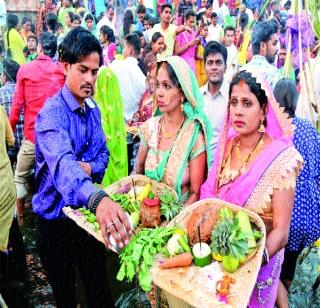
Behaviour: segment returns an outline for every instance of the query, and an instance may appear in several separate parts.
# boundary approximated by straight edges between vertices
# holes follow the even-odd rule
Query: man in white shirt
[[[214,41],[221,42],[223,38],[223,32],[222,27],[218,24],[217,19],[217,15],[214,11],[211,16],[211,23],[208,28],[208,31],[207,42]]]
[[[234,44],[235,34],[235,30],[236,29],[231,26],[227,26],[224,31],[224,46],[226,47],[228,54],[227,66],[227,70],[225,76],[225,81],[230,82],[232,78],[232,77],[237,70],[238,68],[238,51],[235,45]]]
[[[140,37],[136,34],[129,34],[125,37],[124,50],[124,60],[115,60],[110,64],[110,68],[114,71],[118,79],[121,94],[123,102],[124,110],[124,117],[126,122],[132,119],[134,113],[137,111],[140,100],[146,89],[146,77],[142,72],[138,65],[138,56],[140,52],[141,46]]]
[[[211,162],[209,169],[212,167],[220,133],[224,117],[227,110],[228,98],[227,86],[224,82],[224,76],[227,66],[227,49],[221,44],[214,41],[207,44],[204,51],[204,57],[205,69],[208,81],[201,89],[204,97],[204,110],[212,125],[212,136],[210,144],[211,156]]]
[[[272,20],[266,20],[258,23],[254,26],[252,34],[252,51],[254,56],[251,61],[243,67],[247,69],[263,75],[263,76],[269,83],[273,90],[278,80],[282,78],[280,72],[275,65],[275,59],[278,52],[278,27],[276,21]]]
[[[115,13],[115,9],[113,5],[111,4],[107,4],[106,9],[105,15],[97,24],[97,32],[100,33],[100,28],[105,25],[112,29],[115,35],[117,35],[116,30],[114,19]]]

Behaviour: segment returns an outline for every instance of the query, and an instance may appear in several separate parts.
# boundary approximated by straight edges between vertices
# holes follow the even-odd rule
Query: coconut
[[[208,242],[210,239],[212,231],[217,219],[218,219],[218,215],[216,209],[205,204],[201,206],[194,210],[187,220],[186,227],[190,243],[193,244],[200,242],[198,228],[200,228],[200,234],[201,242]]]

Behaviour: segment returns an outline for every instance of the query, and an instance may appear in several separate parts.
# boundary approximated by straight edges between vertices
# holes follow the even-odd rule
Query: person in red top
[[[56,38],[53,34],[46,32],[40,36],[38,47],[38,57],[33,61],[20,67],[17,76],[17,82],[10,115],[10,123],[14,131],[20,115],[23,109],[24,115],[24,137],[18,155],[14,179],[15,181],[17,193],[17,212],[19,223],[23,223],[24,200],[27,195],[27,180],[35,164],[35,158],[34,145],[35,141],[34,130],[34,124],[37,116],[47,99],[57,93],[63,85],[65,78],[62,68],[59,63],[55,63],[53,60],[57,50],[57,42]]]

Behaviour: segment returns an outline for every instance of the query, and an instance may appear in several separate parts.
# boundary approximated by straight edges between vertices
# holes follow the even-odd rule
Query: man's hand
[[[109,199],[106,197],[101,200],[96,210],[96,217],[101,229],[103,237],[108,248],[111,250],[112,246],[109,239],[110,234],[113,237],[117,245],[120,249],[129,243],[129,238],[132,234],[132,229],[129,221],[126,215],[120,206],[116,203]]]
[[[91,165],[88,163],[80,161],[78,161],[78,162],[80,166],[84,171],[84,172],[90,176],[91,176],[92,170]]]

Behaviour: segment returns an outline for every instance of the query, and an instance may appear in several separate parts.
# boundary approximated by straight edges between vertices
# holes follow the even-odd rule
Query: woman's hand
[[[283,190],[275,190],[272,199],[273,220],[272,224],[273,228],[267,236],[266,246],[269,254],[270,258],[274,255],[280,250],[285,247],[288,241],[290,224],[291,220],[292,212],[294,201],[294,189],[285,189]]]
[[[206,152],[203,152],[189,162],[189,166],[190,164],[190,183],[189,196],[186,202],[185,201],[185,205],[189,205],[199,200],[200,194],[200,189],[205,179],[206,165]]]

